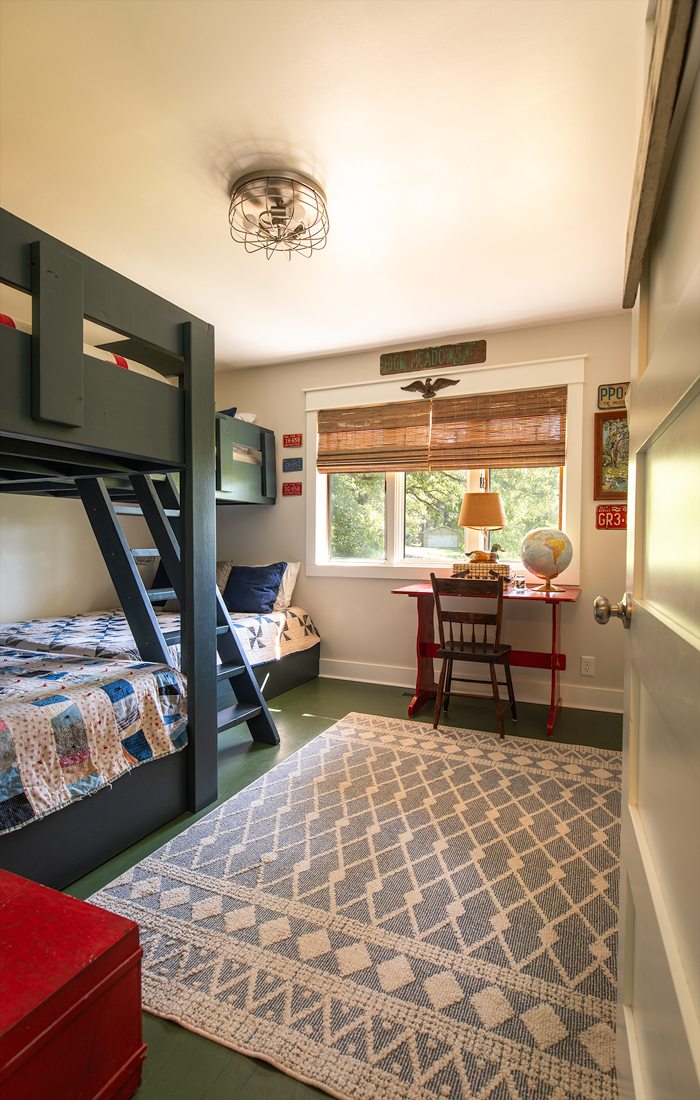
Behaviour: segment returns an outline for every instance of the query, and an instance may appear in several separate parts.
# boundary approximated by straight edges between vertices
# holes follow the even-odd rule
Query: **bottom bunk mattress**
[[[79,657],[0,646],[0,833],[10,832],[99,790],[138,765],[178,751],[186,745],[186,695],[183,675],[166,665]]]
[[[139,654],[123,610],[115,609],[106,611],[24,621],[0,625],[0,646],[119,660],[138,660]],[[240,644],[251,665],[267,663],[310,648],[320,641],[319,635],[308,613],[299,607],[288,608],[260,615],[231,613],[231,619]],[[158,621],[165,635],[180,633],[180,612],[157,611]],[[173,667],[180,668],[180,644],[169,645]]]

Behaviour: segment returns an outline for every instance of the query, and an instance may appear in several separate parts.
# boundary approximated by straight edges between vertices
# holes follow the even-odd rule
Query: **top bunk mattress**
[[[121,609],[52,618],[43,618],[0,625],[0,646],[9,646],[17,649],[60,653],[85,657],[132,661],[139,660],[139,653],[124,613]],[[308,613],[299,607],[291,607],[264,615],[230,614],[240,644],[251,665],[264,664],[310,648],[320,641],[319,635]],[[180,629],[180,613],[160,610],[155,612],[164,635],[177,633]],[[181,668],[181,648],[179,643],[169,646],[172,667]]]

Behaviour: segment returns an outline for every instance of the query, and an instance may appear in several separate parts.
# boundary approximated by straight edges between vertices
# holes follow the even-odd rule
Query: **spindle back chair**
[[[462,683],[490,684],[496,708],[497,726],[501,739],[505,736],[503,717],[509,710],[512,720],[518,720],[509,661],[511,647],[500,642],[503,611],[503,577],[492,580],[473,580],[454,578],[438,578],[431,572],[431,582],[433,590],[439,630],[439,647],[437,656],[442,662],[435,707],[433,728],[437,728],[442,707],[447,711],[450,697],[483,698],[481,694],[452,691],[452,681]],[[449,596],[496,599],[496,611],[492,613],[448,609],[443,606],[442,599]],[[490,680],[453,676],[453,664],[455,660],[489,665]],[[507,687],[508,701],[502,706],[498,686]],[[505,674],[505,684],[497,679],[496,666],[502,666]]]

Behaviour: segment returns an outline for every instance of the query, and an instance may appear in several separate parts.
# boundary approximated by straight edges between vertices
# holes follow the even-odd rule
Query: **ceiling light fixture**
[[[329,226],[325,195],[320,186],[310,179],[293,171],[252,171],[232,184],[229,217],[231,237],[243,245],[248,253],[264,250],[268,259],[276,252],[287,252],[290,259],[293,251],[309,257],[313,251],[325,247]]]

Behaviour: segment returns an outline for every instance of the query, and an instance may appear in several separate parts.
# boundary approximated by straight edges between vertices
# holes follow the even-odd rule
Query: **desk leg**
[[[560,603],[552,601],[552,636],[551,659],[551,683],[550,706],[547,724],[547,735],[551,738],[561,707],[559,676],[559,664],[558,655],[560,624]]]
[[[437,692],[437,686],[434,676],[433,658],[429,654],[434,642],[434,597],[432,593],[417,596],[417,605],[418,621],[416,651],[417,655],[417,671],[415,695],[409,704],[408,711],[409,716],[413,716],[426,704],[433,701]]]

